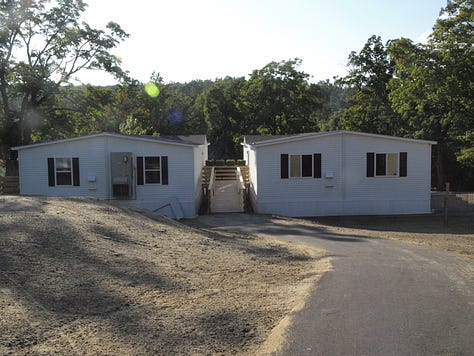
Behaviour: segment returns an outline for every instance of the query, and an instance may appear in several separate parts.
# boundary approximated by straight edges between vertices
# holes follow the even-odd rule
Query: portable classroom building
[[[127,204],[155,211],[174,218],[196,217],[201,199],[201,170],[207,159],[208,147],[205,135],[179,136],[132,136],[113,133],[101,133],[90,135],[12,148],[18,151],[19,159],[20,195],[70,196],[87,196],[102,199],[119,199]]]
[[[347,131],[333,131],[329,132],[276,136],[245,136],[243,144],[243,158],[248,162],[250,183],[250,201],[255,212],[291,216],[371,215],[430,213],[431,146],[437,142]]]

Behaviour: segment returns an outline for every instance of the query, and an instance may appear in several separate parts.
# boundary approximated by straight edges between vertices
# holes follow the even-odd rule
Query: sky
[[[300,69],[310,75],[313,82],[347,74],[347,59],[351,51],[359,52],[369,37],[375,34],[381,36],[383,41],[403,37],[419,42],[425,41],[447,0],[166,0],[86,0],[88,6],[83,19],[94,27],[103,28],[110,21],[116,22],[131,36],[111,52],[122,60],[122,68],[129,71],[132,77],[146,83],[153,72],[160,73],[165,82],[187,82],[197,79],[210,79],[247,76],[255,69],[260,69],[270,62],[299,58],[303,61]],[[80,82],[107,86],[115,81],[105,73],[81,73]]]

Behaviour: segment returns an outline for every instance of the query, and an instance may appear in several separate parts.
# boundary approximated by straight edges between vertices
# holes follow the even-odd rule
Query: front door
[[[112,152],[110,158],[111,166],[110,164],[111,174],[112,197],[118,199],[132,199],[134,195],[133,172],[133,157],[132,153],[128,152]]]

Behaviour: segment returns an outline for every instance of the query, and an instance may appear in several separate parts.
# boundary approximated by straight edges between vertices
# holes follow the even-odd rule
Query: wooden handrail
[[[245,184],[243,177],[241,173],[240,167],[238,167],[237,170],[237,176],[239,183],[239,190],[244,190],[246,189]]]
[[[210,173],[210,178],[208,186],[208,191],[211,192],[213,188],[215,177],[215,167],[212,167],[211,174]]]

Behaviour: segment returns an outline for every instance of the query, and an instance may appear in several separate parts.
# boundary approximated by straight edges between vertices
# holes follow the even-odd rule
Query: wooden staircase
[[[237,167],[233,166],[216,166],[215,169],[215,180],[218,181],[229,181],[236,180]]]
[[[240,171],[246,187],[248,189],[250,183],[249,172],[249,167],[247,166],[240,166]]]
[[[213,166],[205,166],[202,168],[201,177],[202,187],[208,187],[211,178],[212,170]]]
[[[234,212],[243,212],[243,204],[242,197],[239,191],[238,181],[235,179],[226,178],[221,180],[216,180],[213,191],[211,199],[211,212],[215,213]]]
[[[249,206],[248,201],[249,171],[247,166],[203,166],[201,178],[202,182],[203,198],[200,213],[223,212],[239,212],[248,211]]]

